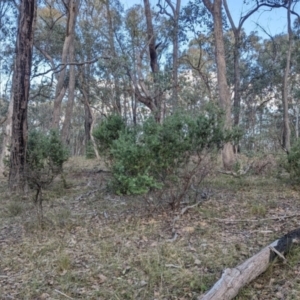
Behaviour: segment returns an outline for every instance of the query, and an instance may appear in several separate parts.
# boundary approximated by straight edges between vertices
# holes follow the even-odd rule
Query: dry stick
[[[69,299],[73,299],[72,300],[74,299],[70,297],[64,293],[56,289],[54,291],[64,296]]]
[[[175,222],[179,220],[182,215],[188,211],[188,210],[198,206],[202,201],[198,201],[196,204],[184,207],[181,211],[179,215],[174,218],[172,222],[172,232],[174,232],[175,231],[175,233],[173,237],[173,238],[167,240],[167,242],[172,242],[176,241],[176,240],[178,236],[178,235],[175,230],[174,230],[175,224]]]
[[[214,220],[216,220],[220,222],[228,223],[241,222],[257,222],[261,221],[278,220],[283,220],[287,218],[291,218],[300,216],[300,214],[294,214],[292,215],[288,215],[275,217],[259,219],[238,219],[234,220],[226,219],[214,218]]]
[[[269,248],[281,258],[284,259],[282,260],[286,262],[286,258],[283,256],[285,255],[283,255],[272,246],[269,246]]]

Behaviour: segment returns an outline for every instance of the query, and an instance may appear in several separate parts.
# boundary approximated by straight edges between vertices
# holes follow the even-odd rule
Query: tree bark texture
[[[173,57],[172,82],[172,93],[173,101],[175,109],[177,108],[178,104],[178,66],[179,44],[179,20],[181,4],[181,0],[176,0],[175,5],[173,4],[171,0],[166,0],[167,4],[171,8],[172,14],[170,14],[164,7],[163,9],[161,5],[159,5],[161,9],[165,13],[170,17],[173,23],[172,42],[173,40],[173,51],[172,55]]]
[[[277,254],[272,248],[282,255],[288,253],[293,244],[300,244],[300,228],[299,228],[288,233],[281,238],[275,241],[268,246],[264,248],[258,253],[237,267],[230,269],[229,268],[224,271],[222,276],[206,294],[198,297],[198,300],[229,300],[234,298],[238,293],[240,289],[256,278],[261,274],[266,271],[270,264],[277,256]]]
[[[282,99],[283,109],[283,141],[282,145],[284,149],[288,152],[290,151],[290,136],[291,134],[289,122],[288,107],[288,98],[289,80],[290,66],[292,47],[292,39],[291,16],[291,8],[292,0],[288,0],[287,18],[288,20],[288,48],[286,61],[286,65],[284,74]]]
[[[224,111],[225,115],[225,129],[232,129],[231,112],[231,99],[229,87],[227,83],[226,70],[225,52],[223,35],[222,12],[222,0],[215,0],[212,2],[209,0],[203,0],[203,2],[212,15],[214,23],[215,54],[217,67],[218,93],[219,91],[219,102],[221,107]],[[222,152],[222,157],[223,165],[226,170],[231,170],[235,161],[235,156],[233,150],[232,144],[228,142],[224,146]]]
[[[65,144],[69,144],[69,137],[70,133],[71,121],[73,113],[73,109],[75,97],[75,66],[70,64],[69,69],[69,73],[68,94],[68,99],[66,108],[65,112],[65,116],[62,129],[62,139]],[[70,61],[74,61],[75,56],[74,53],[74,35],[73,33],[69,48],[69,57]]]
[[[233,52],[234,66],[234,91],[233,112],[233,123],[234,127],[239,125],[240,113],[240,104],[241,100],[240,89],[240,58],[241,34],[241,30],[243,22],[240,19],[240,23],[238,27],[236,27],[234,23],[229,9],[227,4],[227,0],[223,1],[226,13],[231,25],[232,30],[234,35],[234,48]]]
[[[75,33],[76,16],[78,12],[79,0],[70,0],[67,10],[68,10],[67,16],[67,26],[65,39],[62,52],[61,64],[66,64],[68,60],[69,48]],[[52,129],[58,129],[61,115],[61,103],[66,91],[66,66],[64,66],[59,74],[58,79],[56,86],[53,114],[52,123]]]
[[[14,98],[13,94],[14,90],[14,80],[12,83],[12,88],[11,93],[9,106],[6,118],[4,130],[3,135],[2,146],[2,150],[0,154],[0,176],[5,173],[5,159],[9,159],[12,131],[12,122],[13,108]]]
[[[89,103],[88,94],[85,90],[84,87],[82,91],[84,99],[85,120],[85,146],[87,147],[88,144],[91,140],[96,158],[98,158],[99,160],[100,157],[95,140],[92,134],[93,129],[95,120],[93,116],[92,110]]]
[[[115,60],[115,65],[117,58],[117,54],[115,46],[114,36],[115,32],[114,27],[113,20],[110,7],[110,0],[106,0],[105,4],[106,6],[108,23],[109,35],[108,34],[110,48],[111,50],[112,55]],[[119,77],[117,73],[118,72],[115,68],[119,67],[117,64],[112,71],[114,79],[115,99],[115,105],[114,105],[116,113],[120,115],[122,114],[121,95],[120,86],[120,82]]]
[[[157,57],[156,42],[152,21],[152,17],[150,4],[149,0],[144,0],[144,6],[146,19],[147,29],[147,34],[149,46],[150,64],[153,76],[155,88],[154,89],[154,94],[150,102],[154,102],[150,104],[152,112],[154,113],[155,118],[157,122],[161,122],[161,93],[159,85],[159,80],[158,76],[159,70],[159,66]],[[141,95],[138,95],[141,93],[137,93],[139,94],[136,94],[140,102]]]
[[[29,97],[30,85],[30,79],[32,59],[33,38],[36,15],[36,0],[21,0],[19,8],[18,29],[16,47],[16,59],[15,70],[13,78],[14,85],[13,96],[12,132],[10,160],[9,186],[12,191],[16,189],[20,190],[24,189],[26,184],[26,157],[27,135],[27,109]]]

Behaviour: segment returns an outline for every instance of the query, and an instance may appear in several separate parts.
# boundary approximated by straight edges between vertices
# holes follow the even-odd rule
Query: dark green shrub
[[[89,141],[86,146],[86,151],[85,155],[87,159],[94,159],[96,157],[93,145],[91,141]]]
[[[113,164],[112,168],[113,178],[112,185],[114,190],[119,194],[142,194],[147,192],[151,188],[157,188],[161,185],[154,179],[153,174],[150,170],[152,163],[152,154],[146,146],[138,142],[138,138],[139,131],[135,130],[127,130],[113,143],[111,151],[113,159]]]
[[[99,150],[100,154],[104,155],[109,156],[109,151],[111,147],[113,142],[118,139],[121,133],[123,133],[126,127],[126,124],[123,118],[119,115],[114,114],[109,116],[105,119],[94,129],[93,134],[96,143]]]
[[[68,158],[68,152],[60,139],[58,132],[53,130],[49,134],[45,134],[39,131],[35,130],[29,133],[27,148],[27,157],[26,155],[27,164],[31,171],[41,171],[46,168],[50,168],[52,172],[57,173],[61,173],[63,164]]]
[[[284,165],[284,166],[286,170],[290,175],[291,179],[296,181],[299,182],[300,180],[300,139],[298,139],[291,148],[290,152],[287,155],[287,159],[285,164]]]
[[[34,202],[36,206],[38,218],[40,225],[43,226],[43,212],[42,201],[43,203],[42,192],[43,188],[51,183],[56,175],[61,174],[64,185],[66,187],[66,183],[62,173],[63,169],[63,164],[68,158],[68,151],[64,146],[57,131],[52,130],[47,134],[34,130],[29,133],[27,148],[26,162],[27,172],[27,182],[30,188],[35,190]]]
[[[223,142],[231,138],[231,133],[224,132],[222,124],[222,115],[217,108],[210,107],[204,112],[194,117],[184,113],[178,113],[166,118],[163,124],[157,124],[153,118],[146,120],[142,126],[119,131],[119,137],[111,144],[110,153],[112,160],[112,171],[113,177],[112,186],[119,194],[139,194],[147,192],[152,188],[158,188],[170,181],[174,183],[178,182],[183,166],[187,165],[192,155],[200,155],[205,152],[221,147]]]

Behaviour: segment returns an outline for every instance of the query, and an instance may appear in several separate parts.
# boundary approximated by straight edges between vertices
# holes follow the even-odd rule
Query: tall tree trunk
[[[5,126],[3,135],[2,146],[2,150],[0,154],[0,177],[3,173],[4,175],[5,167],[5,160],[9,158],[11,141],[12,131],[12,121],[14,97],[13,98],[14,82],[13,80],[12,84],[12,88],[9,106],[5,122]]]
[[[57,129],[59,128],[59,124],[61,113],[61,103],[66,91],[65,79],[66,69],[66,65],[68,57],[69,50],[70,44],[73,38],[75,31],[76,18],[79,4],[79,0],[69,0],[68,10],[67,17],[68,15],[67,22],[67,26],[65,39],[62,52],[62,60],[61,58],[62,69],[58,77],[55,94],[53,114],[52,123],[52,128]]]
[[[288,8],[287,12],[288,26],[288,48],[286,62],[286,66],[284,75],[283,86],[282,105],[283,103],[283,141],[282,145],[284,149],[288,152],[290,151],[290,135],[291,135],[289,123],[288,106],[288,99],[289,79],[288,81],[290,70],[290,65],[292,46],[292,38],[291,17],[291,8],[292,0],[288,0]]]
[[[161,10],[161,12],[166,14],[172,19],[173,25],[173,32],[172,36],[173,46],[173,51],[172,55],[173,63],[172,75],[173,79],[172,85],[173,85],[172,89],[172,93],[173,101],[175,109],[177,109],[178,103],[178,65],[179,43],[179,20],[181,4],[181,0],[176,0],[176,4],[174,5],[171,0],[166,0],[166,1],[172,12],[172,16],[160,3],[159,1],[158,5]]]
[[[90,81],[90,73],[91,75],[90,65],[86,65],[88,66],[84,66],[80,67],[79,71],[80,87],[80,91],[83,97],[84,110],[85,114],[84,122],[85,134],[84,138],[85,146],[85,150],[87,150],[87,147],[90,142],[92,143],[94,152],[96,157],[98,158],[100,157],[97,148],[94,138],[92,134],[94,123],[94,119],[91,106],[90,105],[90,95],[89,91],[90,87],[89,85]]]
[[[222,0],[214,0],[212,4],[209,0],[203,0],[203,2],[213,16],[214,26],[215,52],[217,67],[218,90],[219,92],[219,102],[221,107],[225,113],[225,129],[232,129],[231,112],[231,102],[230,91],[227,83],[226,72],[226,67],[225,54],[223,34],[222,19]],[[229,142],[224,145],[222,152],[222,157],[224,169],[231,170],[235,161],[235,156],[233,150],[232,144]]]
[[[100,158],[99,152],[98,152],[96,144],[94,138],[92,134],[94,123],[95,120],[94,119],[93,115],[92,110],[89,103],[88,94],[85,89],[84,87],[82,90],[82,92],[84,99],[85,120],[85,145],[86,147],[90,141],[92,143],[94,152],[96,157],[99,158]]]
[[[110,8],[110,0],[106,0],[105,5],[106,3],[106,7],[108,20],[109,36],[108,35],[109,40],[109,43],[112,55],[115,61],[114,60],[115,67],[114,65],[113,75],[114,79],[115,99],[116,112],[121,115],[122,113],[121,99],[120,82],[119,77],[116,70],[117,70],[119,66],[115,63],[117,63],[117,54],[115,46],[114,37],[115,32],[114,30],[113,21]]]
[[[147,29],[147,34],[149,46],[150,62],[150,64],[153,76],[155,86],[153,99],[154,105],[152,105],[153,109],[154,116],[157,122],[161,122],[161,93],[159,80],[158,76],[159,70],[159,66],[157,58],[156,44],[156,40],[153,28],[152,19],[152,15],[149,0],[144,0],[144,6],[146,19]]]
[[[30,87],[30,80],[32,57],[33,39],[36,15],[36,0],[21,0],[19,8],[18,29],[16,47],[16,65],[13,80],[14,84],[13,89],[13,103],[12,126],[12,135],[11,144],[10,163],[9,184],[10,190],[24,190],[26,183],[26,158],[27,136],[27,111]]]
[[[68,99],[66,108],[64,121],[62,129],[62,139],[65,144],[69,144],[69,135],[71,123],[71,118],[72,120],[74,102],[75,94],[75,66],[70,64],[69,69],[69,74],[68,95]],[[69,57],[70,61],[74,61],[74,56],[75,58],[74,51],[74,34],[69,47]]]
[[[235,35],[234,56],[234,91],[233,112],[233,123],[234,127],[239,125],[240,115],[241,96],[240,89],[240,49],[240,32],[235,32],[234,35]]]

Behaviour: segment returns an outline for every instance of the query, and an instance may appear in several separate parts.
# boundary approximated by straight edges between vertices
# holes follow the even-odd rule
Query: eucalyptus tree
[[[76,21],[77,16],[80,2],[80,0],[71,0],[67,3],[63,2],[67,17],[65,36],[61,57],[61,68],[60,68],[56,86],[53,114],[52,124],[52,128],[57,129],[59,128],[59,123],[61,115],[61,106],[62,100],[65,94],[67,87],[65,80],[67,63],[73,62],[71,60],[74,56],[74,41]],[[75,77],[74,73],[75,69],[71,63],[69,71],[72,76],[69,80],[69,92],[70,96],[69,100],[71,107],[74,100],[74,92],[75,84],[74,86]],[[69,122],[68,118],[66,122]]]
[[[234,90],[233,113],[233,125],[238,127],[239,123],[240,116],[241,94],[241,85],[240,62],[241,57],[242,39],[242,28],[246,20],[260,8],[260,6],[258,3],[251,9],[243,15],[239,19],[238,25],[235,25],[229,8],[227,2],[227,0],[223,0],[223,3],[227,17],[231,26],[231,29],[233,33],[234,39],[233,55],[233,59],[234,63],[233,62],[234,84]]]
[[[147,35],[151,69],[153,76],[153,82],[156,87],[152,99],[149,98],[149,93],[146,97],[139,93],[138,96],[139,101],[144,102],[142,101],[149,103],[154,114],[156,121],[160,122],[162,118],[162,107],[161,92],[159,86],[159,67],[157,49],[156,38],[156,34],[154,31],[152,19],[152,14],[149,0],[144,0],[144,7],[146,20],[147,30]],[[144,88],[144,92],[146,91]]]
[[[25,188],[26,182],[26,158],[27,136],[27,109],[29,97],[30,85],[30,79],[32,59],[33,40],[35,24],[37,3],[36,0],[21,0],[19,7],[18,28],[16,47],[16,54],[15,71],[13,77],[14,86],[13,95],[12,133],[11,149],[10,156],[10,162],[9,183],[10,189],[17,189],[21,190]]]
[[[162,122],[165,112],[165,104],[166,98],[165,92],[170,88],[166,81],[167,77],[161,69],[159,63],[160,58],[162,53],[165,48],[164,35],[163,37],[164,30],[160,30],[163,26],[163,20],[158,18],[158,22],[155,22],[149,1],[145,0],[144,7],[137,5],[133,7],[126,12],[125,21],[126,27],[127,43],[122,43],[122,47],[123,54],[127,61],[124,65],[131,82],[131,88],[136,104],[142,104],[151,111],[157,122]]]
[[[231,98],[230,91],[227,80],[226,67],[226,62],[223,32],[222,9],[222,0],[202,0],[205,6],[211,14],[213,18],[214,30],[215,53],[215,57],[217,66],[217,76],[219,96],[219,101],[220,105],[224,111],[225,117],[224,125],[226,129],[230,130],[232,128],[231,111]],[[224,146],[222,151],[222,155],[223,165],[225,169],[231,169],[235,161],[235,158],[232,145],[229,141]]]
[[[216,94],[215,77],[214,75],[216,70],[215,65],[213,54],[213,37],[210,33],[206,34],[200,33],[197,37],[191,40],[186,50],[184,50],[181,56],[181,64],[187,71],[191,73],[192,77],[198,81],[199,91],[197,91],[198,97],[197,101],[216,101]]]
[[[5,166],[4,162],[9,158],[11,140],[12,124],[13,100],[13,85],[12,76],[14,68],[15,52],[15,38],[17,34],[17,25],[18,9],[14,1],[0,1],[0,88],[1,110],[0,126],[2,126],[0,156],[0,174],[4,174]]]
[[[293,1],[291,0],[287,0],[287,17],[288,39],[288,47],[286,57],[286,63],[284,75],[283,80],[282,96],[283,114],[283,136],[282,145],[285,150],[289,153],[291,145],[290,137],[291,133],[290,126],[288,109],[289,79],[290,67],[291,63],[292,43],[293,36],[291,20],[291,6]]]
[[[178,92],[179,84],[178,79],[179,57],[179,33],[180,35],[179,28],[180,24],[179,22],[180,18],[181,4],[181,0],[177,0],[174,2],[170,0],[159,0],[157,5],[160,9],[160,13],[165,14],[170,17],[171,28],[172,28],[171,32],[173,47],[172,59],[173,63],[172,68],[172,95],[174,104],[176,109],[178,103]]]

